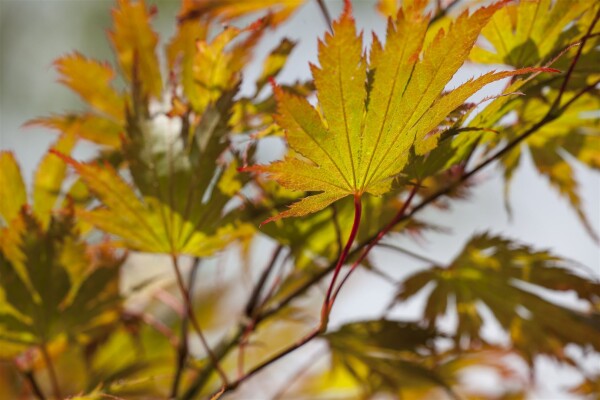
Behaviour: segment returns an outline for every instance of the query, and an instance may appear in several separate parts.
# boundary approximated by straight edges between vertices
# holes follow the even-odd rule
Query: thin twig
[[[421,261],[434,265],[439,265],[441,264],[432,259],[411,251],[402,247],[393,244],[387,243],[378,243],[377,246],[394,250],[408,256]]]
[[[175,255],[171,255],[172,263],[174,268],[178,286],[182,294],[185,304],[185,306],[189,320],[198,335],[203,346],[212,364],[219,375],[224,385],[228,384],[228,378],[224,371],[221,367],[219,362],[219,358],[217,358],[210,347],[196,318],[193,310],[191,297],[185,286],[178,262],[178,257]]]
[[[283,396],[293,385],[296,382],[322,358],[322,357],[328,353],[319,350],[302,365],[288,380],[273,396],[271,400],[279,400],[283,399]]]
[[[300,340],[289,346],[267,359],[257,365],[236,380],[225,385],[210,398],[216,398],[222,394],[234,390],[242,383],[263,369],[313,340],[320,334],[322,333],[322,328],[319,326],[300,339]]]
[[[332,33],[332,19],[330,14],[324,1],[325,0],[316,0],[320,10],[328,26],[328,28]]]
[[[396,215],[383,229],[379,231],[378,235],[371,241],[369,243],[344,277],[335,291],[331,301],[330,309],[332,307],[341,289],[349,277],[357,267],[362,262],[372,249],[397,223],[405,214],[420,185],[418,182],[412,188],[406,200],[401,208]]]
[[[246,328],[246,325],[240,324],[231,335],[226,338],[222,339],[220,343],[214,349],[213,354],[216,360],[222,360],[240,341]],[[203,368],[190,386],[181,397],[182,400],[189,400],[198,398],[197,394],[204,386],[214,371],[212,365],[208,365]]]
[[[184,302],[185,312],[182,318],[181,328],[176,365],[176,370],[171,390],[171,398],[175,398],[178,396],[179,386],[181,379],[189,353],[188,332],[190,310],[188,310],[188,302]],[[199,266],[200,260],[199,258],[195,258],[189,272],[188,283],[188,294],[191,298],[193,294],[193,288],[196,275]]]
[[[259,278],[246,304],[245,309],[245,313],[247,317],[251,317],[254,313],[264,286],[270,274],[273,269],[280,254],[283,249],[283,245],[278,245],[273,253],[269,262]]]
[[[551,108],[552,109],[556,109],[560,106],[560,102],[566,90],[568,84],[584,48],[587,41],[593,29],[600,18],[600,8],[599,8],[586,33],[583,38],[576,54],[572,61],[566,74],[560,89],[558,95]]]
[[[439,6],[438,5],[438,10],[437,12],[432,18],[429,23],[430,25],[447,15],[448,11],[453,7],[457,5],[460,0],[453,0],[453,1],[443,8],[439,8]]]
[[[358,195],[354,195],[354,201],[355,213],[352,228],[344,249],[340,255],[334,270],[333,276],[329,285],[322,307],[320,328],[325,331],[328,321],[329,316],[334,299],[332,296],[336,281],[343,265],[347,258],[359,228],[361,218],[362,208],[361,197]]]
[[[600,79],[598,79],[589,85],[584,88],[575,95],[567,102],[562,106],[560,111],[559,114],[563,112],[568,108],[583,95],[588,92],[596,88],[600,83]]]
[[[33,371],[29,370],[27,371],[21,371],[21,372],[26,380],[29,384],[33,393],[37,398],[41,400],[45,400],[46,398],[38,384],[36,379],[33,373]]]
[[[43,358],[47,368],[49,375],[53,393],[53,396],[58,400],[62,399],[61,391],[60,387],[55,368],[50,355],[47,348],[47,344],[43,341],[39,346],[41,354]]]
[[[341,228],[339,222],[338,213],[337,208],[335,203],[334,203],[329,207],[331,207],[332,213],[332,220],[334,228],[336,235],[336,239],[338,247],[337,255],[338,259],[341,254],[343,245],[342,241],[342,237]]]

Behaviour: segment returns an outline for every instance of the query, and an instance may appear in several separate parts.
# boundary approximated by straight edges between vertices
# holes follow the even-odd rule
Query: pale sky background
[[[52,66],[53,59],[75,50],[94,58],[114,60],[105,33],[110,26],[109,8],[114,4],[108,0],[0,0],[0,149],[13,151],[21,164],[23,174],[29,181],[39,159],[56,136],[54,132],[36,128],[20,128],[23,123],[34,117],[82,108],[78,98],[56,82],[57,75]],[[441,262],[448,262],[461,250],[465,242],[475,233],[487,231],[509,237],[581,263],[594,270],[600,276],[600,249],[587,234],[570,207],[531,166],[530,159],[527,155],[513,181],[511,195],[514,215],[511,222],[503,208],[503,183],[497,168],[488,168],[478,177],[483,182],[474,189],[472,197],[466,201],[453,202],[451,213],[429,210],[419,215],[431,222],[452,229],[450,234],[426,233],[424,241],[418,243],[406,238],[399,239],[402,245]],[[278,81],[287,82],[310,77],[308,61],[316,62],[316,38],[324,33],[326,25],[314,1],[308,1],[292,19],[277,31],[265,38],[259,47],[255,58],[259,63],[283,36],[300,41]],[[387,305],[393,289],[384,281],[359,271],[344,289],[336,305],[331,325],[375,316]],[[570,368],[559,368],[548,362],[542,362],[539,374],[539,389],[534,399],[565,399],[576,398],[561,392],[565,385],[577,382]],[[596,231],[600,231],[600,175],[575,164],[584,209]],[[378,249],[374,254],[379,265],[390,275],[399,278],[418,270],[423,265],[394,253]],[[384,20],[376,13],[373,0],[355,0],[355,15],[359,26],[367,32],[373,28],[381,35],[384,31]],[[147,1],[160,7],[155,26],[159,31],[164,44],[174,31],[174,18],[179,6],[179,1]],[[416,300],[394,311],[394,316],[410,319],[419,318],[422,302]],[[246,72],[249,81],[241,90],[250,94],[260,64],[253,63]],[[485,70],[468,68],[459,71],[451,86]],[[93,154],[93,145],[81,144],[75,154],[80,159]],[[341,9],[341,1],[327,1],[331,14],[336,17]],[[558,300],[576,305],[575,295],[566,294]],[[597,358],[588,362],[591,370],[600,370],[600,362]],[[498,330],[491,326],[488,330],[490,336],[501,340]],[[500,88],[499,84],[476,97],[481,98]],[[312,353],[309,348],[302,354],[307,358]],[[248,385],[247,389],[257,389],[256,385]],[[450,328],[454,321],[447,320]]]

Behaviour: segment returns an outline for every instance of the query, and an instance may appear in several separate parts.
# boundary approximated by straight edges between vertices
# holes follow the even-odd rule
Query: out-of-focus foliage
[[[592,236],[597,236],[583,212],[577,183],[571,161],[576,160],[598,170],[598,155],[600,148],[599,112],[600,106],[597,85],[600,73],[596,66],[600,60],[599,40],[597,35],[600,31],[598,23],[590,30],[593,18],[600,8],[597,3],[562,0],[556,1],[543,0],[538,1],[523,1],[510,5],[497,12],[481,33],[487,42],[471,51],[471,59],[476,62],[517,66],[552,65],[564,71],[569,70],[571,61],[581,49],[580,58],[573,70],[569,85],[563,88],[561,79],[539,76],[532,80],[517,82],[507,88],[506,93],[519,91],[525,96],[500,98],[472,122],[472,126],[485,124],[494,129],[503,129],[506,133],[501,139],[511,140],[520,135],[547,114],[553,117],[536,134],[524,141],[524,146],[515,147],[503,161],[508,193],[508,185],[520,161],[524,147],[529,149],[536,168],[560,194],[567,198]],[[581,50],[583,38],[588,32],[591,36]],[[484,141],[496,142],[501,138],[489,136]],[[564,110],[560,107],[572,100],[573,104]],[[502,118],[511,112],[511,119]]]
[[[107,242],[88,244],[82,236],[75,217],[72,202],[66,201],[63,206],[60,197],[66,166],[60,158],[48,152],[34,177],[33,192],[28,196],[18,165],[10,152],[0,152],[0,162],[3,166],[0,183],[3,201],[0,213],[2,224],[0,231],[0,358],[14,359],[15,365],[22,373],[30,374],[48,367],[44,353],[60,359],[70,346],[83,348],[110,334],[121,313],[122,297],[119,291],[119,272],[124,258]],[[73,146],[73,137],[62,136],[54,146],[68,153]],[[33,204],[29,204],[28,197],[33,199]]]
[[[373,35],[367,51],[348,2],[318,45],[318,66],[311,65],[313,80],[275,83],[298,42],[283,37],[255,61],[262,40],[287,21],[306,0],[182,0],[173,37],[162,41],[152,24],[157,9],[137,0],[116,0],[108,36],[115,53],[115,66],[72,51],[54,62],[61,83],[84,100],[84,110],[37,118],[29,123],[58,130],[58,138],[44,156],[28,186],[12,153],[0,151],[0,398],[71,398],[78,399],[215,398],[237,389],[256,374],[315,338],[321,341],[322,364],[311,358],[306,376],[293,374],[278,398],[412,398],[525,399],[535,388],[534,375],[541,356],[578,369],[582,379],[568,391],[589,398],[597,392],[598,372],[586,370],[581,359],[600,355],[600,284],[572,262],[501,236],[476,234],[452,262],[428,264],[399,282],[369,252],[385,236],[384,245],[424,262],[427,258],[394,244],[395,235],[420,238],[446,229],[416,213],[427,206],[443,207],[468,196],[479,168],[498,160],[504,168],[507,186],[524,152],[529,152],[537,170],[569,201],[591,233],[598,228],[583,213],[572,161],[596,170],[600,167],[599,126],[599,6],[594,2],[559,0],[502,1],[481,7],[475,2],[409,0],[372,2],[388,18],[385,40]],[[364,320],[327,328],[328,312],[321,312],[321,325],[314,331],[319,282],[348,263],[390,283],[391,306]],[[453,87],[449,83],[467,60],[499,68]],[[390,316],[397,304],[420,298],[425,302],[422,317],[413,322]],[[290,147],[282,160],[261,166],[260,153],[269,150],[269,141],[283,141]],[[472,372],[485,370],[505,384],[493,392],[472,384]],[[490,83],[509,79],[501,93],[475,105],[468,99]],[[74,154],[78,140],[90,141],[99,151],[93,159],[81,160]],[[501,342],[485,333],[489,323],[500,329],[507,339]],[[255,397],[274,396],[276,388],[266,385]],[[260,66],[252,82],[247,67],[252,61]],[[576,307],[560,303],[567,295],[577,299]],[[443,326],[447,318],[456,320],[455,330]],[[314,2],[315,9],[327,9],[327,2]],[[172,265],[161,269],[161,254]],[[241,85],[256,90],[240,95]]]
[[[485,344],[487,340],[481,336],[485,310],[489,311],[502,328],[509,334],[513,348],[519,351],[531,364],[537,355],[548,355],[562,361],[571,361],[564,352],[563,344],[570,343],[596,351],[600,350],[600,338],[597,333],[598,314],[595,308],[600,301],[600,283],[579,275],[566,267],[566,262],[547,252],[538,252],[500,237],[483,234],[474,237],[448,267],[435,266],[409,277],[403,282],[397,295],[397,301],[405,301],[418,293],[427,286],[434,286],[427,296],[423,320],[430,326],[435,326],[438,319],[449,312],[456,315],[458,322],[455,335],[456,345],[470,347]],[[551,291],[563,292],[572,291],[588,306],[583,312],[555,304],[537,294],[541,288]]]

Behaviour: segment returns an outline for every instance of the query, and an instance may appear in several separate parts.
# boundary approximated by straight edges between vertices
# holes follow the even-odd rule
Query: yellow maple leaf
[[[288,155],[284,160],[265,166],[253,166],[246,170],[267,173],[275,180],[288,189],[320,193],[305,198],[271,220],[291,216],[300,216],[315,212],[348,195],[358,198],[367,193],[379,195],[389,192],[393,180],[407,164],[411,146],[418,155],[428,152],[436,145],[437,137],[429,135],[446,117],[472,95],[487,84],[509,76],[544,70],[528,68],[514,71],[492,72],[468,81],[454,90],[444,94],[444,88],[466,59],[480,32],[496,10],[503,6],[504,2],[481,8],[470,15],[465,11],[446,31],[440,29],[427,49],[421,54],[430,19],[422,14],[427,2],[419,0],[399,11],[396,21],[389,21],[385,46],[374,36],[369,62],[363,53],[362,34],[357,34],[352,12],[351,3],[347,0],[343,14],[333,25],[333,34],[326,34],[324,41],[319,43],[319,67],[311,65],[318,98],[318,110],[311,106],[306,99],[287,93],[275,86],[274,90],[278,105],[277,122],[286,132],[287,142],[297,155]],[[372,82],[367,80],[367,75],[373,75]]]

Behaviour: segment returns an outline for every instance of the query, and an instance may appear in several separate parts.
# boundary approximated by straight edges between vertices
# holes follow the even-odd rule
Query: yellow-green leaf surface
[[[412,144],[419,155],[435,147],[436,137],[423,141],[450,113],[476,92],[487,84],[506,77],[536,71],[531,69],[490,73],[469,81],[446,94],[443,89],[463,63],[483,27],[502,3],[488,7],[480,8],[471,15],[464,13],[451,25],[447,32],[440,30],[424,53],[420,56],[429,21],[423,14],[426,1],[415,1],[412,6],[399,12],[397,20],[389,23],[384,47],[375,38],[369,64],[363,53],[362,34],[357,34],[350,3],[346,2],[344,13],[333,25],[333,34],[326,34],[324,41],[319,43],[319,67],[311,66],[318,97],[318,110],[311,106],[307,100],[274,88],[278,106],[276,121],[286,132],[288,144],[299,155],[289,155],[283,160],[267,166],[257,166],[249,169],[267,173],[288,189],[316,192],[323,192],[301,200],[276,218],[305,215],[321,209],[341,198],[350,195],[361,196],[365,193],[380,195],[390,190],[392,181],[407,164]],[[374,79],[367,85],[367,71]]]
[[[121,142],[120,136],[124,131],[124,121],[116,122],[108,118],[92,113],[84,112],[77,114],[54,115],[47,117],[37,118],[28,122],[27,126],[40,126],[59,131],[66,135],[74,134],[78,137],[101,145],[118,148]]]
[[[476,47],[470,56],[474,61],[495,64],[507,64],[517,67],[537,65],[542,61],[547,60],[579,38],[583,33],[574,22],[579,16],[594,6],[594,1],[553,0],[528,0],[513,3],[508,5],[496,13],[487,26],[482,30],[482,34],[493,49],[489,50],[488,46]]]
[[[118,121],[123,120],[125,112],[125,103],[123,98],[115,89],[111,87],[111,83],[115,76],[115,73],[108,63],[102,63],[95,60],[89,59],[78,53],[74,53],[60,58],[53,63],[61,75],[60,82],[64,84],[80,95],[87,103],[98,111],[104,113]]]
[[[89,211],[80,211],[77,215],[104,231],[120,236],[126,246],[136,250],[149,252],[173,254],[187,254],[201,257],[210,255],[237,237],[236,232],[231,226],[220,229],[212,236],[204,235],[198,228],[197,221],[186,220],[183,216],[155,198],[147,197],[143,199],[138,198],[131,186],[123,180],[113,168],[107,165],[103,167],[96,164],[87,164],[79,163],[67,157],[62,156],[69,164],[73,166],[89,188],[101,200],[105,207]]]
[[[226,51],[225,48],[242,32],[236,28],[231,27],[226,29],[222,32],[209,43],[207,41],[201,40],[196,42],[196,50],[193,61],[192,76],[192,80],[189,82],[184,81],[184,92],[197,112],[203,112],[208,103],[212,102],[218,99],[222,93],[233,88],[237,83],[238,79],[234,75],[239,74],[238,61],[234,52]]]
[[[0,154],[0,217],[2,217],[3,225],[7,224],[17,216],[21,207],[27,203],[27,194],[22,176],[18,165],[12,153],[7,151],[2,151]]]
[[[197,43],[207,39],[209,25],[204,20],[196,19],[186,19],[179,22],[177,26],[177,31],[169,43],[166,49],[167,59],[169,70],[178,77],[187,98],[197,102],[200,97],[198,93],[199,87],[194,80],[194,62],[197,50]],[[196,104],[197,110],[200,106]]]
[[[145,1],[118,0],[117,6],[112,12],[114,23],[114,29],[109,33],[116,52],[122,74],[129,80],[139,80],[144,95],[160,98],[162,87],[162,81],[158,59],[156,53],[156,48],[158,41],[158,36],[152,29],[150,22],[152,12],[146,8]]]
[[[2,300],[10,311],[0,313],[0,340],[36,343],[47,343],[63,332],[73,337],[85,334],[94,326],[114,323],[119,296],[118,291],[118,271],[123,259],[115,256],[111,250],[105,249],[97,252],[82,241],[77,230],[72,207],[52,216],[45,227],[29,208],[24,207],[10,225],[0,231],[0,290],[3,294]],[[18,252],[11,251],[16,245]]]
[[[33,192],[33,205],[35,213],[44,226],[49,222],[52,211],[57,205],[63,182],[66,176],[66,166],[65,162],[53,153],[47,153],[39,164],[34,177]],[[64,154],[70,154],[76,143],[76,137],[72,134],[62,134],[53,145],[54,149]]]
[[[573,272],[566,262],[546,251],[536,251],[529,247],[499,237],[483,234],[473,237],[465,246],[462,252],[446,267],[436,266],[412,275],[401,284],[398,294],[398,301],[405,301],[418,293],[426,286],[433,285],[433,289],[427,296],[424,314],[424,321],[434,325],[449,310],[455,314],[458,321],[455,340],[460,346],[485,342],[481,332],[484,320],[479,304],[484,304],[500,325],[510,336],[513,345],[530,363],[538,354],[545,354],[560,360],[565,360],[564,348],[570,343],[583,347],[590,346],[596,350],[600,349],[600,341],[594,321],[593,306],[599,301],[600,283]],[[537,295],[539,289],[560,292],[572,291],[582,301],[582,307],[587,307],[587,311],[582,312],[547,301]]]
[[[272,50],[268,57],[263,61],[263,70],[256,84],[257,88],[257,93],[265,86],[270,78],[276,76],[282,70],[286,63],[289,55],[295,47],[296,43],[286,38],[283,38],[276,48]]]

